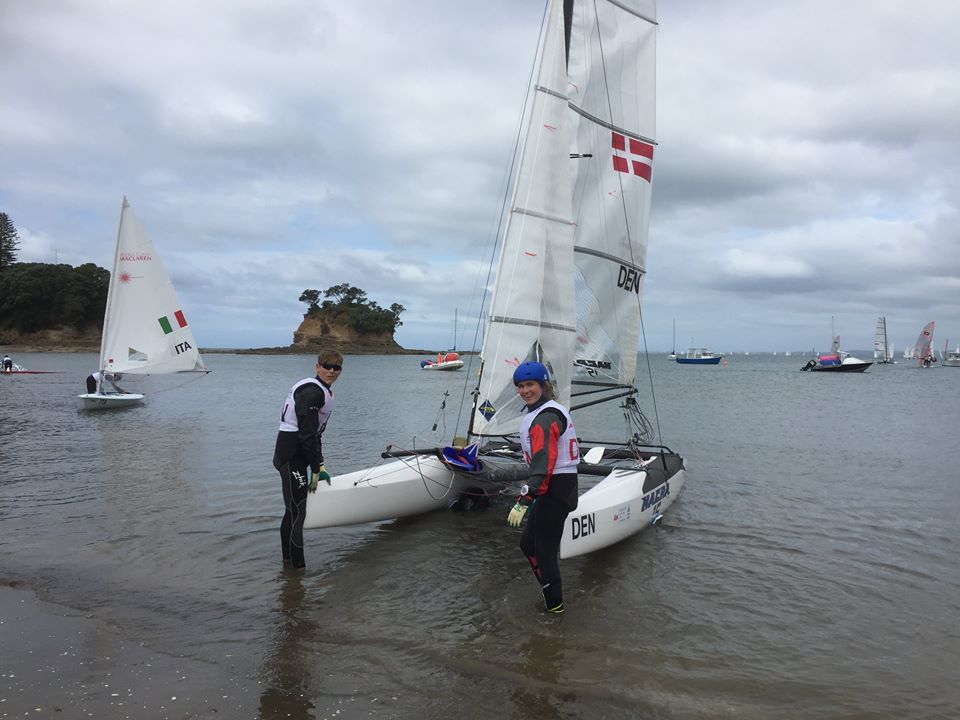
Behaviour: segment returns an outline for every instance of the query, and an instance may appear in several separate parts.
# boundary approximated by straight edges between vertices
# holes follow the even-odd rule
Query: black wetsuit
[[[543,399],[529,411],[537,414],[530,429],[531,455],[528,485],[535,500],[529,510],[519,544],[542,588],[546,609],[561,607],[563,603],[562,582],[559,564],[559,553],[566,517],[578,504],[578,478],[575,473],[553,474],[552,464],[557,455],[556,447],[551,449],[550,442],[556,445],[557,439],[567,430],[567,421],[561,413],[551,407],[539,412],[537,407],[547,401]]]
[[[276,442],[273,465],[280,472],[285,510],[280,529],[283,561],[291,563],[296,569],[305,567],[303,532],[308,491],[307,467],[316,474],[323,463],[322,440],[323,428],[319,426],[319,410],[325,405],[324,391],[314,383],[305,383],[294,392],[295,408],[298,431],[279,431]]]

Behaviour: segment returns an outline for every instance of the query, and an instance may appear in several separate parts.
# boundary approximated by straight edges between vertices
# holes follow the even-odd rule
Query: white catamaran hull
[[[394,460],[369,469],[332,477],[329,485],[321,482],[315,493],[308,494],[304,528],[317,528],[366,523],[416,515],[444,507],[460,492],[457,475],[435,457],[427,454]]]
[[[624,468],[615,470],[600,482],[580,496],[577,508],[567,517],[560,548],[560,558],[569,558],[589,553],[617,543],[639,532],[658,521],[663,512],[674,502],[683,485],[685,471],[681,470],[647,493],[643,493],[643,485],[648,473],[644,470]]]
[[[133,393],[111,394],[83,394],[78,396],[81,409],[90,410],[96,410],[113,409],[132,406],[141,403],[144,398],[144,394]]]
[[[453,472],[434,456],[422,455],[390,461],[374,468],[333,477],[330,484],[320,483],[316,492],[308,495],[304,528],[318,528],[375,522],[417,515],[446,507],[468,487],[485,485],[474,477]],[[648,473],[643,467],[615,469],[579,498],[578,507],[566,520],[560,551],[561,559],[590,553],[620,542],[655,523],[677,497],[684,483],[684,469],[680,470],[659,485],[643,492]]]

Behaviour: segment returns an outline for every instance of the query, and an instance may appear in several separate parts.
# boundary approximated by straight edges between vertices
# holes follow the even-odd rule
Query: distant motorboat
[[[957,345],[956,349],[952,351],[948,351],[947,349],[949,342],[948,340],[945,345],[944,355],[942,365],[944,367],[960,367],[960,345]]]
[[[686,354],[676,356],[676,362],[679,364],[693,364],[712,365],[719,364],[723,358],[722,354],[716,355],[705,348],[688,348]]]
[[[822,354],[808,361],[800,370],[804,371],[837,372],[863,372],[874,363],[870,361],[863,361],[839,349],[840,341],[840,336],[834,337],[831,353]]]
[[[943,362],[943,367],[960,367],[960,345],[954,350],[948,352],[946,357]]]
[[[461,369],[464,365],[463,361],[459,359],[459,354],[455,352],[450,352],[446,353],[438,353],[435,360],[422,360],[420,363],[421,368],[425,370],[441,370],[452,371]]]

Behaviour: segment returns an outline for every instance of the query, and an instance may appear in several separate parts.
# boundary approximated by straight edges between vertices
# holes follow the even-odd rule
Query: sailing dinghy
[[[935,321],[930,321],[923,328],[914,347],[913,353],[913,357],[917,359],[919,366],[923,368],[927,368],[932,367],[937,360],[932,350],[933,335],[935,327]]]
[[[547,365],[560,403],[570,408],[581,433],[591,424],[578,418],[585,407],[608,401],[624,425],[613,442],[581,438],[580,505],[567,518],[560,554],[564,558],[588,553],[620,541],[659,521],[684,486],[685,464],[681,456],[654,441],[652,427],[636,401],[635,378],[651,194],[652,161],[655,142],[655,3],[651,0],[553,1],[549,3],[538,46],[536,71],[529,92],[505,227],[500,240],[498,269],[481,354],[481,373],[469,373],[466,382],[476,383],[466,436],[452,446],[382,453],[383,463],[373,468],[337,476],[308,496],[305,527],[323,527],[383,520],[422,513],[486,494],[516,494],[527,473],[518,442],[518,427],[525,408],[512,383],[512,372],[522,362],[535,359]]]
[[[200,356],[197,345],[169,276],[149,236],[124,196],[104,319],[99,360],[100,376],[111,375],[119,381],[124,375],[147,375],[208,372]],[[144,394],[127,392],[107,392],[113,388],[101,379],[96,392],[79,395],[81,409],[90,410],[112,409],[139,404],[144,400]]]

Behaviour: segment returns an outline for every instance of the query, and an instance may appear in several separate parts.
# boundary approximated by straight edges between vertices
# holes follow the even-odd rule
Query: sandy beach
[[[116,627],[69,607],[45,602],[27,585],[5,583],[0,588],[0,718],[79,718],[83,717],[128,718],[206,718],[257,717],[260,689],[256,680],[248,681],[232,674],[229,668],[200,660],[157,653],[135,640],[124,636]]]

